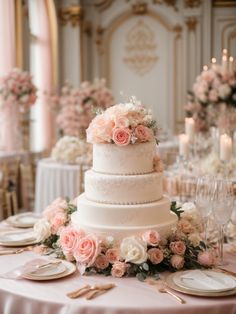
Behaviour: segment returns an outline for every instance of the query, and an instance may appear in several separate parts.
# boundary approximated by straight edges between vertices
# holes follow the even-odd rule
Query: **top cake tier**
[[[123,147],[112,144],[93,144],[93,170],[97,172],[109,174],[131,175],[136,174],[142,174],[149,173],[153,172],[153,160],[155,155],[156,145],[154,141],[151,142],[132,144]]]

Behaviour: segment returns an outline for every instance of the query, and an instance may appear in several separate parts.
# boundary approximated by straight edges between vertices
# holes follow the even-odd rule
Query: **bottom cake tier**
[[[142,233],[143,231],[153,229],[158,231],[161,235],[165,236],[169,234],[176,225],[177,221],[177,216],[170,211],[170,199],[164,196],[160,201],[145,204],[129,205],[124,205],[102,204],[87,200],[84,194],[83,194],[78,197],[78,210],[71,217],[73,225],[90,232],[94,232],[102,236],[111,235],[117,238]]]

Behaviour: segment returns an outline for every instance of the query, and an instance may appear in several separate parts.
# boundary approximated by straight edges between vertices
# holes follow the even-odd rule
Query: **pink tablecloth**
[[[116,279],[111,277],[93,276],[85,276],[81,277],[77,274],[73,274],[67,278],[44,282],[37,282],[21,279],[17,280],[5,279],[0,279],[0,313],[3,314],[85,314],[119,314],[123,313],[134,314],[190,314],[219,314],[223,313],[232,314],[236,314],[236,296],[217,298],[210,298],[196,297],[180,294],[188,303],[182,306],[168,295],[159,293],[154,287],[133,278]],[[87,284],[105,283],[103,282],[113,282],[118,286],[106,294],[90,301],[82,298],[72,300],[67,297],[66,293]],[[38,256],[34,253],[30,252],[26,252],[18,255],[0,256],[0,274],[8,271]],[[229,268],[236,271],[236,266],[235,255],[228,253],[227,258],[230,263]]]

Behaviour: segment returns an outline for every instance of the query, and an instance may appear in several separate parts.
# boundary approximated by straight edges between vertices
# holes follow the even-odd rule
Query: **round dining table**
[[[81,276],[76,272],[64,278],[48,281],[36,281],[24,279],[15,279],[3,278],[2,274],[10,271],[36,258],[40,258],[38,254],[32,251],[28,251],[15,255],[8,255],[0,256],[0,313],[5,314],[115,314],[190,314],[236,314],[236,296],[212,297],[200,297],[174,292],[179,296],[185,300],[186,304],[181,304],[169,294],[158,292],[157,287],[144,282],[140,282],[135,278],[119,278],[107,277],[100,275],[93,275]],[[91,284],[89,285],[111,283],[115,284],[114,288],[92,300],[87,300],[83,297],[75,299],[70,299],[66,294],[80,288],[87,284]],[[232,271],[236,271],[236,264],[235,253],[226,253],[225,257],[228,264],[228,269]],[[168,275],[168,273],[160,275],[163,276]]]

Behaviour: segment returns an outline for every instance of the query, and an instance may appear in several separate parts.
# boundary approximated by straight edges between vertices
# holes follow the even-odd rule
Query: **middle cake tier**
[[[85,174],[85,194],[87,199],[93,201],[101,203],[118,204],[124,205],[131,204],[141,204],[153,202],[157,201],[161,199],[163,195],[163,181],[162,174],[155,172],[147,174],[133,175],[114,175],[97,173],[92,170],[88,170]]]

